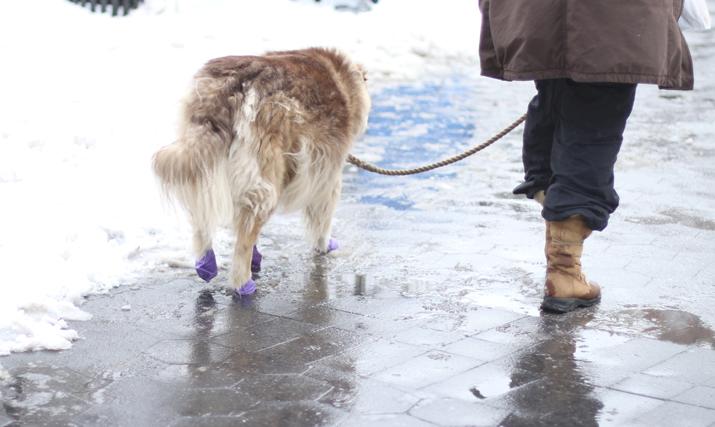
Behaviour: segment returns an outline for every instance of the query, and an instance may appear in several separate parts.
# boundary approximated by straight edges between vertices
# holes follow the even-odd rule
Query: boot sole
[[[541,309],[547,311],[558,313],[567,313],[583,307],[589,307],[598,304],[601,299],[600,295],[599,297],[592,299],[564,298],[548,297],[544,297],[541,305]]]

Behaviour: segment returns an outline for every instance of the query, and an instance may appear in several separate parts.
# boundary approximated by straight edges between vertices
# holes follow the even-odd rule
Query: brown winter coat
[[[527,80],[567,78],[583,82],[649,83],[658,85],[662,88],[688,90],[693,88],[693,71],[690,53],[677,22],[682,10],[683,0],[479,0],[482,17],[480,55],[483,75],[506,80]]]

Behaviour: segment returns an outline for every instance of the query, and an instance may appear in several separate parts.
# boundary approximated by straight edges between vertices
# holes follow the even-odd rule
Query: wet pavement
[[[691,38],[698,67],[698,92],[682,94],[642,87],[618,163],[617,184],[622,202],[608,229],[587,240],[584,263],[589,276],[604,285],[604,299],[598,307],[560,316],[539,313],[543,273],[543,225],[536,204],[510,195],[521,176],[519,134],[515,134],[472,159],[450,168],[411,178],[384,178],[346,168],[343,202],[337,211],[335,232],[342,249],[329,257],[314,257],[303,240],[298,216],[275,217],[259,241],[265,258],[256,296],[236,301],[217,288],[207,288],[189,270],[162,265],[107,295],[88,297],[83,309],[93,314],[93,321],[70,323],[82,337],[69,351],[16,354],[2,359],[0,425],[190,426],[279,425],[400,426],[404,425],[543,426],[715,426],[715,252],[715,66],[715,44],[711,33]],[[354,153],[388,167],[409,167],[459,151],[506,125],[521,113],[533,92],[529,84],[506,84],[471,78],[463,73],[419,83],[394,83],[375,90],[370,130]],[[215,245],[221,262],[218,284],[225,284],[232,240],[226,234]]]

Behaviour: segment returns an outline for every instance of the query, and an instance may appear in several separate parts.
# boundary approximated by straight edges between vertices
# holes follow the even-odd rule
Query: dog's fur
[[[336,50],[312,48],[304,50],[269,53],[263,56],[232,56],[210,60],[194,77],[193,86],[183,104],[178,141],[159,150],[154,157],[153,166],[166,192],[180,202],[188,212],[193,231],[193,244],[196,255],[200,257],[210,249],[215,229],[224,223],[231,223],[237,235],[231,276],[232,286],[239,287],[252,277],[250,267],[252,250],[261,228],[276,209],[303,210],[309,238],[316,249],[323,253],[328,249],[332,216],[341,192],[343,164],[353,142],[366,128],[370,104],[364,71]]]

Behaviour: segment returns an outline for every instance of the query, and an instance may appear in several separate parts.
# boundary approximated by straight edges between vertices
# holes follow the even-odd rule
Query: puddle
[[[683,345],[692,345],[707,346],[715,348],[715,332],[698,316],[685,311],[673,309],[633,309],[616,312],[597,320],[594,323],[600,327],[612,327],[620,332],[629,333],[648,337]]]
[[[639,224],[652,225],[669,225],[676,224],[695,229],[712,231],[715,230],[715,221],[698,216],[692,213],[688,213],[677,209],[669,209],[658,213],[662,216],[656,217],[630,217],[626,219],[626,221]]]
[[[660,212],[661,214],[671,218],[673,223],[676,223],[688,227],[704,230],[715,230],[715,221],[699,217],[681,210],[673,209]]]

